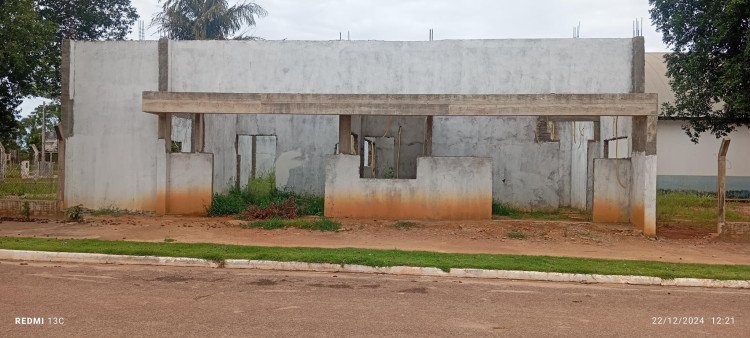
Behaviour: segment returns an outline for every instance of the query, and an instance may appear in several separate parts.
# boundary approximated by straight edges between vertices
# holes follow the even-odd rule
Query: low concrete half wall
[[[325,216],[332,217],[373,218],[388,219],[490,219],[492,212],[492,180],[491,159],[484,157],[418,157],[416,179],[372,179],[359,177],[359,155],[333,155],[328,157],[326,168],[325,201]]]
[[[172,153],[167,155],[170,161],[169,166],[167,201],[167,213],[172,214],[201,215],[206,213],[207,208],[211,206],[213,177],[213,154],[207,153]]]
[[[612,159],[598,158],[594,160],[593,206],[592,217],[594,222],[630,222],[631,184],[632,170],[631,159],[627,158],[623,159]]]

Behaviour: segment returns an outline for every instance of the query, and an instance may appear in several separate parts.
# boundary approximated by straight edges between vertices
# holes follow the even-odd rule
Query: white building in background
[[[690,190],[712,192],[716,191],[718,165],[717,160],[717,155],[721,141],[711,134],[705,133],[701,136],[698,143],[693,143],[681,127],[686,121],[660,118],[658,125],[657,142],[658,163],[657,174],[657,189],[682,190]],[[742,128],[735,131],[728,136],[731,140],[729,151],[727,155],[727,190],[750,193],[750,129]],[[671,89],[666,74],[666,65],[663,58],[664,53],[645,53],[645,92],[650,93],[657,93],[660,107],[663,102],[670,102],[674,100],[674,94]]]

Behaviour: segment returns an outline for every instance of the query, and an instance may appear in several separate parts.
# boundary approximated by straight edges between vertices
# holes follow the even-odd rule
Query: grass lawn
[[[7,197],[34,199],[55,199],[59,182],[54,178],[42,178],[35,180],[8,177],[0,180],[0,198]]]
[[[717,204],[717,196],[710,194],[705,194],[693,192],[675,191],[659,191],[657,194],[657,222],[662,223],[673,223],[700,226],[708,226],[715,227],[718,215]],[[740,203],[736,202],[727,202],[726,219],[728,221],[750,222],[750,215],[743,214],[738,211]]]
[[[194,244],[167,242],[161,243],[93,240],[72,240],[6,237],[0,237],[0,248],[4,249],[115,254],[204,258],[214,260],[237,259],[313,262],[340,264],[357,264],[369,266],[402,266],[435,267],[445,270],[452,268],[469,268],[599,274],[612,275],[637,275],[667,278],[688,277],[730,280],[750,280],[750,265],[722,265],[671,263],[643,261],[614,260],[534,256],[483,254],[460,254],[416,251],[382,250],[347,248],[336,249],[289,247],[267,247],[211,244],[202,243]]]

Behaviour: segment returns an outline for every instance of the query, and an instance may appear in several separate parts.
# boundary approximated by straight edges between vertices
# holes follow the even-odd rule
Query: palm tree
[[[159,32],[171,39],[182,40],[223,40],[232,38],[237,39],[245,39],[252,38],[241,35],[232,36],[245,25],[253,27],[256,23],[256,17],[263,17],[267,15],[266,10],[254,3],[243,2],[230,7],[226,0],[164,0],[162,11],[156,14],[152,21],[152,25],[158,25]]]

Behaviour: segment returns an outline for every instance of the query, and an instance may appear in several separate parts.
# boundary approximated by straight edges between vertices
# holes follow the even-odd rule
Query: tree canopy
[[[164,0],[161,12],[157,13],[153,19],[152,24],[158,26],[159,31],[171,39],[180,40],[210,40],[243,39],[253,38],[243,34],[233,35],[244,27],[255,26],[257,17],[263,17],[268,14],[265,9],[254,3],[244,2],[230,6],[226,0]]]
[[[695,143],[702,132],[709,132],[717,137],[723,137],[739,127],[750,127],[750,46],[747,42],[750,38],[750,0],[649,0],[652,7],[650,11],[651,18],[658,30],[662,32],[664,41],[674,52],[665,56],[667,64],[667,72],[675,98],[675,102],[664,104],[662,111],[664,115],[687,120],[687,124],[683,128]]]
[[[18,122],[18,106],[24,97],[35,96],[58,98],[60,94],[61,80],[60,69],[62,39],[87,40],[113,40],[124,39],[130,31],[133,24],[138,18],[136,11],[129,0],[0,0],[0,80],[0,142],[12,147],[20,132]]]

